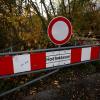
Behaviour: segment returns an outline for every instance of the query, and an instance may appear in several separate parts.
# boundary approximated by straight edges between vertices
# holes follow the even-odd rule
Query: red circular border
[[[60,17],[57,17],[51,20],[50,24],[49,22],[47,33],[48,31],[48,35],[50,39],[54,44],[59,45],[66,44],[64,43],[68,42],[71,37],[72,33],[72,26],[70,22],[67,18],[59,16]],[[69,34],[68,35],[64,40],[60,41],[56,40],[53,36],[52,33],[52,29],[53,25],[58,21],[62,21],[66,23],[69,29]]]

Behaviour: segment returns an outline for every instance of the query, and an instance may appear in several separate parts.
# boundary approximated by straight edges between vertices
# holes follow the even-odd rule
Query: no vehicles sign
[[[48,35],[50,39],[54,44],[58,45],[62,45],[69,41],[70,37],[71,39],[72,31],[72,26],[70,22],[67,18],[63,17],[59,16],[61,17],[57,17],[53,19],[52,19],[48,26]]]

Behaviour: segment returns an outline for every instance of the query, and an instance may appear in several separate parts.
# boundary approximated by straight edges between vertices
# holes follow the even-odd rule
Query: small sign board
[[[57,51],[47,52],[46,55],[46,65],[48,68],[54,66],[58,66],[63,65],[70,64],[71,58],[71,50],[60,50],[62,51]]]
[[[70,37],[71,39],[72,31],[72,26],[70,22],[67,18],[59,16],[60,17],[57,17],[51,20],[51,21],[48,26],[48,30],[46,31],[48,31],[48,35],[50,39],[54,44],[58,45],[62,45],[69,41]]]

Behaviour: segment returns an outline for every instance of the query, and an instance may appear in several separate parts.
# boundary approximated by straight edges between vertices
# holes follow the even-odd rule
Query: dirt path
[[[93,74],[86,77],[80,80],[73,80],[69,82],[63,81],[65,82],[60,83],[60,84],[56,82],[55,85],[56,86],[49,87],[48,85],[47,89],[44,89],[44,91],[38,92],[36,95],[32,96],[34,95],[27,96],[22,98],[22,100],[100,100],[100,73],[95,73],[97,74]]]

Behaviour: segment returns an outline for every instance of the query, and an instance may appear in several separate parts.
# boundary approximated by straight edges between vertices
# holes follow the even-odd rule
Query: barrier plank
[[[11,55],[7,56],[6,55],[4,56],[0,56],[0,76],[5,75],[10,75],[18,73],[23,73],[33,71],[49,68],[53,68],[57,67],[60,68],[58,67],[62,65],[64,66],[68,65],[82,62],[95,60],[99,60],[100,58],[100,46],[89,46],[85,47],[87,46],[80,47],[76,46],[78,47],[70,48],[66,49],[66,48],[51,50],[52,51],[48,50],[45,50],[40,52],[28,53],[26,52],[22,54]]]

